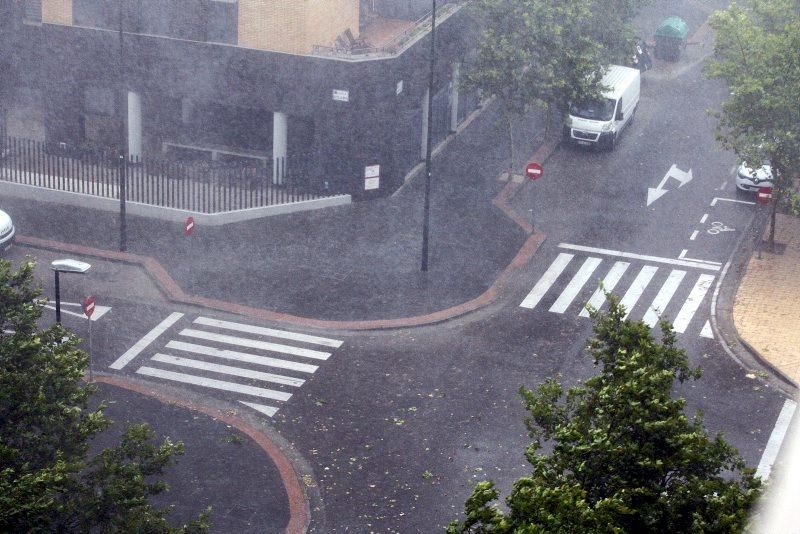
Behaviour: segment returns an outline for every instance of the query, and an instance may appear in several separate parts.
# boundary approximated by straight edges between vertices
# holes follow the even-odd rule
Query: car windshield
[[[607,98],[600,100],[596,100],[580,103],[574,103],[570,104],[570,114],[573,116],[586,119],[607,121],[612,119],[615,107],[616,101],[612,99]]]

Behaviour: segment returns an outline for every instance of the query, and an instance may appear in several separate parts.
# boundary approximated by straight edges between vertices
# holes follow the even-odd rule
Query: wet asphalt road
[[[524,187],[512,202],[521,214],[532,208],[536,228],[547,234],[547,241],[493,305],[458,319],[419,328],[362,333],[308,330],[304,333],[341,343],[325,349],[327,358],[304,360],[316,369],[285,370],[285,374],[304,379],[302,385],[271,385],[275,391],[292,392],[289,400],[258,400],[279,408],[267,421],[313,470],[312,486],[322,499],[311,504],[312,532],[433,532],[458,516],[474,482],[491,477],[506,494],[515,478],[525,473],[524,447],[528,444],[518,392],[519,385],[533,387],[547,376],[557,376],[570,385],[595,372],[583,349],[591,330],[591,320],[579,316],[580,306],[593,292],[588,281],[562,311],[552,311],[587,258],[596,258],[591,280],[604,276],[620,260],[630,264],[619,282],[620,293],[632,286],[639,272],[652,272],[652,281],[632,308],[632,317],[639,320],[673,271],[686,271],[666,312],[675,319],[703,274],[712,278],[678,343],[689,352],[691,364],[704,367],[703,378],[678,389],[688,400],[688,410],[702,410],[709,431],[722,432],[752,466],[757,465],[784,397],[731,360],[717,341],[701,335],[710,316],[711,300],[726,263],[753,220],[756,208],[733,190],[734,157],[715,145],[712,119],[704,112],[724,98],[725,88],[701,77],[701,52],[690,51],[682,68],[669,73],[661,67],[645,75],[637,118],[612,154],[560,146],[545,165],[545,177]],[[75,301],[85,292],[103,292],[113,311],[94,325],[96,365],[107,367],[172,312],[184,314],[159,339],[118,372],[134,374],[144,366],[158,367],[151,359],[170,342],[186,340],[180,331],[196,328],[200,317],[280,329],[284,327],[177,305],[162,300],[145,278],[120,287],[111,271],[107,278],[90,287],[79,281],[65,289],[64,300]],[[533,309],[519,306],[561,253],[574,256]],[[692,179],[680,187],[675,177],[665,180],[666,194],[647,207],[648,188],[655,188],[674,166],[682,177],[691,170]],[[185,385],[193,393],[238,404],[242,394]],[[70,317],[67,324],[82,333],[86,323]],[[488,236],[484,246],[494,248],[503,235]],[[478,211],[491,225],[498,214]],[[447,243],[447,254],[462,254],[453,243]],[[309,349],[318,345],[305,342],[286,342]],[[470,250],[481,250],[481,243],[471,243]],[[608,251],[636,255],[623,258]],[[689,265],[672,263],[683,258]]]

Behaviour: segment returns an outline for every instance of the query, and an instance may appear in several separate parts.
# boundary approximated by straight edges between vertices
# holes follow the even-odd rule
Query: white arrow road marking
[[[647,207],[668,192],[664,187],[669,178],[672,177],[680,182],[679,188],[693,179],[691,168],[687,171],[681,171],[674,163],[656,188],[648,188],[647,203]]]
[[[94,312],[91,317],[91,321],[96,321],[113,308],[107,306],[103,306],[95,304],[94,308]],[[61,313],[86,318],[85,313],[78,313],[63,309],[63,306],[73,306],[82,308],[82,304],[78,303],[62,302],[61,303],[62,308]],[[50,309],[55,310],[55,305],[45,304],[43,307]]]

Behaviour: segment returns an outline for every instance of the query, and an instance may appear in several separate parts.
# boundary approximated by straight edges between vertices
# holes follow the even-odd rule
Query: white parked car
[[[15,229],[10,216],[4,211],[0,210],[0,252],[10,248],[14,240],[15,234]]]
[[[757,169],[750,168],[746,162],[742,162],[737,171],[736,180],[736,186],[739,190],[749,192],[757,192],[759,188],[764,186],[773,187],[773,177],[770,164],[765,164]]]

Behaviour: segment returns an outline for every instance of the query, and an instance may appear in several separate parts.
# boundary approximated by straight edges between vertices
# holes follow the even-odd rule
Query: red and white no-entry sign
[[[769,204],[772,199],[773,195],[773,188],[768,186],[761,186],[758,190],[756,197],[758,204]]]
[[[534,180],[540,178],[543,174],[543,168],[540,163],[534,162],[530,162],[526,165],[525,170],[526,174],[529,179]]]
[[[82,305],[83,311],[86,316],[90,318],[93,313],[95,309],[95,296],[87,296],[83,301]]]
[[[189,216],[185,221],[184,230],[185,235],[187,236],[191,235],[192,232],[195,226],[195,223],[193,217]]]

